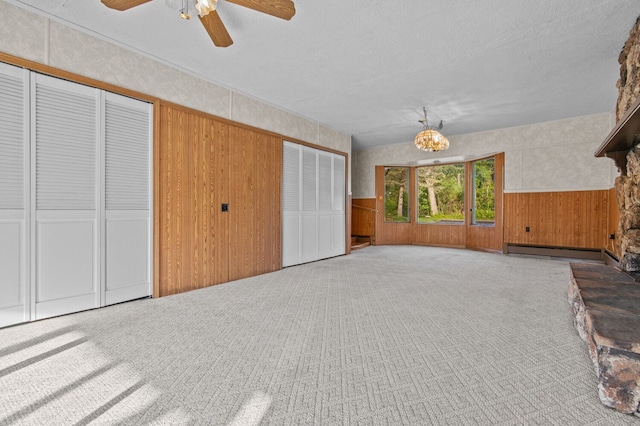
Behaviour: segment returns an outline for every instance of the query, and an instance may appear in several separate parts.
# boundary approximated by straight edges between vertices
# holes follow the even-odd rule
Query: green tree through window
[[[390,222],[407,222],[409,218],[409,168],[403,167],[385,167],[384,173],[385,201],[385,221]]]
[[[488,225],[494,224],[495,218],[495,161],[492,157],[488,159],[480,160],[473,163],[474,182],[473,211],[473,224]]]
[[[449,164],[451,165],[431,166],[417,168],[418,210],[418,223],[464,223],[464,188],[465,184],[464,171],[464,164]]]

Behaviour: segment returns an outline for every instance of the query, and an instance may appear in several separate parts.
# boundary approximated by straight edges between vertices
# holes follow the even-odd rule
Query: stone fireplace
[[[614,160],[621,174],[614,182],[619,212],[619,222],[616,231],[614,253],[618,260],[618,268],[602,265],[571,264],[572,275],[569,287],[569,298],[575,317],[575,324],[579,334],[587,344],[597,374],[599,395],[603,404],[625,413],[639,413],[640,399],[640,18],[638,18],[620,55],[620,78],[617,84],[619,94],[616,112],[616,125],[595,154],[599,157],[608,157]]]
[[[640,272],[640,148],[638,144],[640,140],[640,126],[637,122],[638,99],[640,99],[640,18],[638,18],[619,56],[620,70],[620,78],[617,83],[619,91],[616,113],[617,129],[624,125],[628,129],[621,131],[623,139],[619,139],[617,143],[610,137],[599,151],[596,155],[605,155],[615,160],[621,174],[616,180],[615,187],[620,217],[620,221],[616,233],[615,252],[619,258],[621,270],[632,272]]]

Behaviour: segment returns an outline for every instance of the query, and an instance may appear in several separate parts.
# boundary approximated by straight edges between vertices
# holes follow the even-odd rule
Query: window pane
[[[409,217],[409,168],[395,167],[385,167],[385,175],[384,179],[385,187],[385,221],[390,222],[407,222]]]
[[[464,188],[465,184],[464,171],[464,164],[452,164],[448,165],[421,167],[417,168],[418,192],[418,223],[464,223]]]
[[[474,178],[474,189],[473,224],[486,225],[490,225],[494,224],[495,216],[495,160],[493,158],[473,162]]]

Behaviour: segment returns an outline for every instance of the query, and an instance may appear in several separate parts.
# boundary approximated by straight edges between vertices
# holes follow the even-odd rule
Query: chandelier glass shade
[[[433,151],[442,151],[448,149],[449,145],[449,140],[435,129],[427,129],[417,134],[414,140],[416,147],[424,151],[430,152]]]
[[[417,148],[424,151],[431,152],[443,151],[449,148],[449,140],[438,131],[443,128],[443,121],[440,122],[439,126],[428,126],[426,108],[423,108],[425,118],[418,121],[423,124],[424,130],[415,136],[414,143]]]

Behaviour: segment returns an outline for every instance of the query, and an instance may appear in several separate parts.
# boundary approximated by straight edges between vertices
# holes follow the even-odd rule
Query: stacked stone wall
[[[624,115],[628,109],[640,95],[640,16],[631,31],[630,35],[623,48],[619,56],[620,70],[620,78],[616,85],[619,90],[619,93],[616,110],[616,120],[619,121]]]
[[[621,176],[616,179],[615,186],[620,216],[620,223],[617,230],[616,241],[616,251],[620,256],[621,268],[626,271],[636,272],[640,271],[640,149],[637,145],[627,154],[627,167],[626,176]],[[620,78],[617,83],[619,94],[616,109],[616,117],[618,122],[640,95],[640,16],[636,22],[619,56],[620,70]]]

